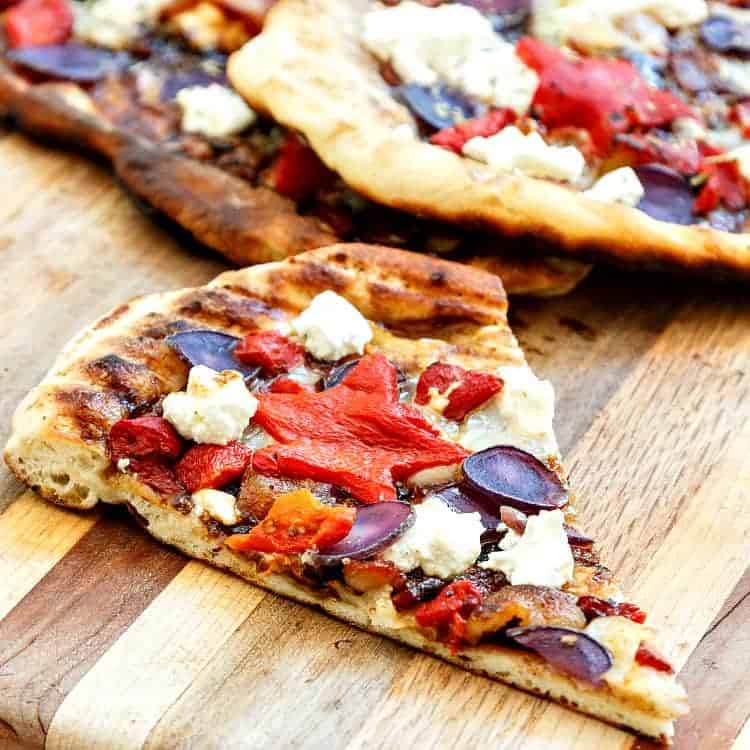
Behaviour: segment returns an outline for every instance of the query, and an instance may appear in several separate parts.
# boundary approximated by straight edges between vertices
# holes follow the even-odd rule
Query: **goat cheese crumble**
[[[428,575],[447,578],[457,575],[472,565],[481,553],[480,537],[484,530],[479,513],[456,513],[437,497],[431,495],[414,508],[416,518],[414,524],[392,545],[383,554],[384,559],[393,563],[402,571],[407,572],[420,567]]]
[[[465,5],[449,4],[431,8],[409,0],[393,7],[379,8],[365,14],[362,42],[369,51],[379,59],[390,63],[404,82],[428,86],[444,82],[467,96],[496,107],[509,107],[521,115],[528,110],[539,82],[537,74],[516,55],[514,45],[502,40],[494,31],[490,22],[475,9]]]
[[[635,171],[630,167],[623,167],[611,171],[600,177],[590,189],[583,191],[584,196],[597,201],[611,203],[619,203],[633,207],[637,206],[645,195],[645,191]]]
[[[77,38],[101,46],[114,49],[125,49],[142,35],[143,29],[155,26],[163,9],[172,4],[173,0],[95,0],[86,4],[70,3],[74,13],[74,33]]]
[[[232,370],[218,372],[199,364],[190,370],[186,391],[168,394],[163,402],[163,415],[184,438],[200,443],[224,445],[232,441],[239,440],[257,408],[258,402],[248,390],[240,373]]]
[[[192,494],[193,508],[194,512],[199,515],[205,512],[213,519],[225,525],[230,526],[237,524],[240,519],[236,506],[236,500],[234,496],[229,493],[213,489],[203,489]]]
[[[561,510],[541,511],[537,516],[529,516],[523,535],[520,535],[509,529],[499,544],[501,551],[491,553],[485,562],[479,563],[482,568],[503,572],[513,586],[524,584],[560,588],[573,579],[574,562],[567,535],[563,526],[564,516]]]
[[[195,86],[184,88],[177,93],[176,100],[182,111],[181,127],[185,132],[201,134],[210,137],[222,138],[241,133],[255,121],[257,117],[255,113],[236,92],[223,85],[214,83],[207,86]]]
[[[514,126],[508,126],[495,135],[488,137],[474,137],[463,146],[462,153],[466,156],[485,163],[494,170],[501,172],[509,172],[518,171],[528,176],[556,180],[564,182],[575,182],[582,176],[586,163],[583,154],[574,146],[556,146],[546,144],[540,135],[535,132],[524,134]]]
[[[301,339],[306,350],[317,359],[327,361],[335,361],[352,354],[363,354],[365,346],[372,340],[373,334],[369,323],[353,305],[335,292],[328,290],[316,296],[309,305],[298,317],[291,321],[291,329]]]

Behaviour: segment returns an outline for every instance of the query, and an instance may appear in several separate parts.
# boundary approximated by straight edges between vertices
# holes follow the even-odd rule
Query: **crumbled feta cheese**
[[[204,489],[192,494],[193,508],[194,512],[199,515],[205,511],[212,518],[227,526],[231,526],[237,524],[241,518],[237,510],[235,497],[228,493],[213,489]]]
[[[460,464],[453,464],[455,465],[439,466],[421,470],[409,477],[406,482],[409,487],[424,488],[448,484],[458,480],[460,473]]]
[[[432,8],[408,0],[395,6],[373,10],[364,16],[363,44],[379,59],[390,63],[403,81],[428,86],[443,82],[473,98],[495,107],[509,107],[521,115],[528,110],[538,85],[538,76],[516,56],[514,46],[500,38],[494,31],[490,22],[478,11],[466,5],[448,4]]]
[[[455,513],[437,497],[431,496],[415,508],[416,518],[414,524],[382,554],[384,559],[393,563],[401,570],[407,572],[420,567],[428,575],[447,578],[457,575],[473,564],[481,552],[480,538],[484,529],[479,513]]]
[[[559,588],[573,579],[574,561],[563,524],[565,515],[559,510],[541,512],[536,516],[529,516],[523,535],[519,535],[509,530],[500,542],[500,551],[491,553],[485,562],[480,563],[480,567],[503,572],[514,586],[525,584]]]
[[[750,180],[750,143],[733,149],[722,157],[723,158],[729,160],[736,160],[740,172],[745,179]]]
[[[195,442],[224,445],[234,440],[239,440],[257,408],[257,401],[247,388],[240,373],[232,370],[217,372],[200,364],[190,370],[186,391],[169,394],[163,401],[163,415],[177,430],[184,437]]]
[[[155,26],[162,10],[171,4],[174,0],[94,0],[88,3],[71,3],[74,13],[74,33],[77,38],[97,45],[115,49],[126,48],[141,36],[144,29]]]
[[[468,415],[461,428],[458,439],[461,445],[473,452],[497,445],[514,445],[542,459],[559,454],[553,428],[554,406],[554,389],[548,381],[539,380],[527,366],[501,366],[495,372],[503,381],[503,389],[484,406]]]
[[[185,132],[202,134],[207,136],[220,138],[239,134],[255,121],[257,116],[237,93],[225,86],[215,83],[206,86],[195,86],[184,88],[178,92],[176,99],[182,111],[181,127]]]
[[[369,323],[355,307],[345,299],[334,292],[328,290],[316,296],[305,310],[291,322],[292,329],[302,340],[306,350],[318,360],[335,361],[351,354],[363,354],[365,346],[372,340],[373,334]]]
[[[125,473],[130,465],[130,458],[120,458],[117,462],[117,467],[119,471]]]
[[[568,182],[575,182],[581,177],[586,165],[584,155],[574,146],[555,146],[546,144],[540,135],[535,132],[524,134],[514,126],[508,126],[495,135],[486,138],[482,137],[471,138],[463,147],[462,154],[485,163],[493,169],[502,172],[512,172],[517,170],[531,177],[545,178]]]
[[[750,95],[750,63],[744,61],[732,59],[724,57],[717,57],[718,67],[717,77],[723,82],[727,84],[738,93],[744,95]]]
[[[611,171],[604,175],[589,189],[581,194],[596,201],[611,203],[619,203],[629,206],[637,206],[645,195],[644,189],[635,171],[629,167],[623,167]]]

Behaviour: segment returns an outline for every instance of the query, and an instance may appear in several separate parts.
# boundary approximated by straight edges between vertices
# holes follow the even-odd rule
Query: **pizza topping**
[[[635,662],[635,655],[643,639],[644,633],[643,626],[627,618],[620,616],[608,616],[594,618],[586,627],[585,632],[608,649],[613,658],[611,667],[603,677],[608,684],[615,686],[622,685],[626,680]]]
[[[631,167],[621,167],[601,176],[591,188],[583,192],[584,196],[594,200],[610,203],[619,203],[633,207],[637,206],[645,194],[644,189],[637,175]]]
[[[203,365],[198,365],[190,369],[186,391],[170,393],[163,401],[163,414],[182,436],[195,442],[222,445],[239,440],[257,408],[258,402],[246,387],[242,375],[234,370],[215,371]]]
[[[431,144],[441,146],[458,154],[462,153],[463,146],[474,137],[481,137],[486,138],[496,134],[515,121],[516,115],[512,110],[505,108],[503,109],[493,109],[479,117],[467,120],[456,125],[442,129],[429,138]]]
[[[589,58],[573,59],[562,51],[530,37],[523,37],[516,46],[519,56],[540,75],[540,84],[533,101],[534,111],[548,128],[578,126],[588,130],[599,153],[605,155],[611,147],[615,134],[627,132],[636,127],[650,128],[667,125],[677,118],[694,115],[690,107],[675,95],[649,86],[632,64],[626,61]]]
[[[325,505],[315,498],[309,490],[303,489],[280,496],[274,502],[265,518],[247,534],[233,535],[226,540],[227,547],[239,551],[256,551],[270,553],[293,554],[328,546],[334,544],[347,536],[355,520],[355,509],[344,506],[331,506]]]
[[[279,149],[277,157],[270,170],[268,181],[270,185],[276,192],[296,200],[301,200],[320,188],[332,182],[334,175],[323,163],[312,148],[307,145],[300,137],[293,133],[288,133]]]
[[[480,567],[503,572],[513,585],[527,584],[560,588],[573,579],[574,561],[563,523],[564,517],[560,510],[542,512],[528,518],[524,532],[520,536],[510,529],[499,543],[500,551],[492,552],[486,561],[480,563]]]
[[[239,523],[241,518],[237,510],[235,497],[231,494],[213,489],[202,489],[192,494],[192,500],[195,514],[200,515],[205,512],[212,518],[226,526],[233,526]]]
[[[415,402],[421,405],[434,404],[437,400],[442,408],[436,409],[441,412],[445,418],[460,421],[469,413],[484,403],[502,389],[503,384],[501,379],[492,374],[466,370],[460,366],[443,363],[433,363],[422,373],[417,384]]]
[[[390,543],[409,529],[414,522],[415,516],[413,509],[408,503],[398,502],[381,502],[358,508],[354,523],[348,535],[336,543],[319,548],[319,557],[326,561],[342,560],[346,558],[355,559],[367,558]]]
[[[429,87],[416,84],[404,84],[395,88],[392,92],[394,96],[403,101],[420,120],[433,128],[440,129],[450,128],[456,123],[476,116],[479,108],[476,104],[468,100],[462,95],[439,84],[435,84]]]
[[[332,291],[328,290],[316,296],[309,305],[298,317],[291,321],[292,330],[301,338],[307,351],[315,358],[321,360],[336,361],[353,354],[363,354],[365,346],[371,341],[373,334],[369,323],[349,301]]]
[[[700,169],[702,155],[696,141],[692,139],[671,140],[667,134],[623,134],[616,136],[616,144],[614,158],[623,158],[631,165],[657,163],[666,165],[685,175],[695,175]],[[683,122],[696,122],[683,117]]]
[[[176,96],[176,100],[182,111],[181,127],[184,132],[201,134],[211,138],[224,138],[242,133],[246,129],[256,120],[257,116],[237,93],[226,86],[216,83],[205,86],[196,86],[181,89]]]
[[[497,172],[512,172],[517,171],[532,177],[553,179],[563,182],[575,182],[581,178],[586,165],[584,155],[574,146],[562,146],[548,145],[537,132],[523,133],[514,126],[508,126],[495,135],[488,137],[474,137],[461,148],[464,155],[486,164]]]
[[[380,61],[390,63],[403,82],[429,87],[442,82],[468,97],[494,107],[508,107],[521,115],[527,111],[538,83],[537,75],[517,57],[513,46],[496,35],[490,22],[475,9],[464,5],[445,4],[432,9],[408,0],[394,7],[372,10],[364,16],[363,43]]]
[[[253,378],[261,371],[259,366],[244,366],[234,355],[235,350],[240,341],[237,337],[216,331],[208,330],[194,330],[179,333],[169,336],[166,341],[183,359],[193,367],[203,365],[216,371],[233,370],[240,371],[247,380]]]
[[[139,40],[145,29],[155,26],[163,9],[174,3],[175,0],[103,0],[94,0],[89,3],[74,3],[75,17],[75,34],[77,38],[98,45],[115,49],[125,49]]]
[[[191,493],[207,488],[217,489],[225,486],[231,482],[242,477],[252,457],[252,450],[244,444],[236,442],[231,442],[225,445],[197,445],[190,448],[179,461],[175,468],[177,477]]]
[[[382,560],[371,560],[363,561],[351,559],[346,559],[343,565],[343,577],[346,584],[355,591],[363,593],[380,589],[386,586],[396,587],[403,585],[403,576],[393,564]]]
[[[743,23],[729,15],[720,12],[712,15],[699,26],[700,37],[707,46],[718,52],[727,53],[746,54],[750,53],[750,25]]]
[[[10,51],[7,57],[16,65],[43,76],[81,83],[94,83],[117,71],[125,61],[107,50],[88,47],[73,43],[68,44],[26,47]]]
[[[156,458],[148,457],[146,458],[131,459],[128,467],[131,473],[135,475],[138,480],[150,487],[164,497],[177,497],[185,494],[185,488],[176,477],[174,471],[171,466],[167,464],[163,458]]]
[[[569,628],[546,626],[524,628],[514,628],[507,631],[506,635],[517,644],[534,651],[553,667],[566,674],[596,686],[601,685],[603,677],[611,667],[613,662],[612,655],[606,647],[584,632]]]
[[[638,208],[654,219],[680,224],[687,225],[694,223],[693,207],[694,197],[687,180],[681,175],[668,167],[658,164],[650,164],[634,168],[644,190],[644,196],[639,204]]]
[[[463,463],[464,486],[469,495],[476,495],[489,502],[514,507],[526,513],[536,513],[543,510],[552,510],[562,507],[567,501],[567,492],[559,477],[531,454],[511,446],[496,446],[469,456]]]
[[[646,620],[647,614],[634,604],[623,602],[614,602],[606,600],[593,596],[581,596],[578,600],[578,605],[583,611],[588,619],[590,620],[596,617],[615,616],[621,616],[631,620],[642,625]]]
[[[67,0],[24,0],[8,10],[5,16],[5,31],[8,42],[12,48],[31,47],[62,44],[67,41],[73,29],[73,15]]]
[[[304,350],[299,345],[277,331],[269,330],[250,333],[244,337],[234,350],[234,356],[240,361],[246,364],[259,366],[266,372],[270,374],[286,373],[304,362]]]
[[[747,204],[747,192],[746,185],[737,160],[729,160],[705,164],[703,172],[707,177],[706,181],[694,202],[693,208],[696,213],[708,213],[721,205],[731,210],[736,211],[743,209]]]
[[[414,508],[416,517],[413,525],[383,553],[383,558],[392,562],[401,570],[407,572],[420,567],[427,574],[442,578],[449,578],[459,574],[472,565],[481,553],[480,538],[484,530],[479,513],[456,513],[438,498],[430,496]]]
[[[482,594],[471,582],[463,580],[452,583],[445,587],[435,599],[419,606],[415,612],[415,618],[420,627],[437,629],[439,639],[445,641],[452,649],[457,649],[464,640],[466,632],[466,622],[471,613],[482,603]]]
[[[639,664],[643,666],[649,667],[658,671],[670,674],[674,673],[674,668],[668,660],[663,656],[652,646],[641,643],[638,648],[635,655],[635,661]]]
[[[255,31],[254,24],[247,24],[243,18],[232,17],[214,2],[202,1],[169,17],[167,28],[179,34],[192,48],[204,51],[220,50],[227,53],[234,52],[245,44]]]
[[[116,462],[121,459],[133,458],[158,457],[168,459],[174,459],[180,456],[183,446],[182,440],[173,427],[166,419],[154,416],[139,417],[141,418],[120,420],[113,425],[108,436],[108,450],[112,461]]]
[[[438,498],[456,513],[465,514],[479,514],[484,530],[481,539],[483,543],[494,539],[498,539],[500,535],[496,531],[500,520],[496,504],[481,501],[483,499],[469,496],[460,485],[450,485],[433,491],[430,496]]]

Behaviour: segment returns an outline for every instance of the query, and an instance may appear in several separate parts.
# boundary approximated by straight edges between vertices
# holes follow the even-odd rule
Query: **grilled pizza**
[[[375,201],[464,226],[470,223],[515,238],[532,238],[577,257],[604,259],[620,264],[668,267],[746,279],[750,273],[749,203],[750,11],[744,2],[719,3],[702,0],[461,0],[387,0],[280,0],[268,17],[263,33],[230,58],[229,79],[252,106],[305,136],[322,160],[351,186]]]
[[[355,193],[323,165],[304,140],[251,110],[232,88],[226,77],[226,57],[259,31],[270,0],[139,0],[130,3],[119,0],[24,0],[11,5],[0,21],[5,40],[0,71],[0,107],[24,129],[93,150],[110,160],[118,177],[135,195],[238,265],[275,260],[345,238],[408,246],[428,252],[452,255],[489,266],[503,276],[510,292],[543,294],[564,293],[584,277],[589,267],[569,260],[532,256],[494,238],[419,219],[401,211],[381,207]]]
[[[460,264],[383,247],[354,244],[317,249],[283,261],[225,273],[206,286],[142,297],[118,307],[71,340],[43,381],[19,405],[4,459],[18,477],[49,500],[75,508],[91,508],[100,502],[124,504],[152,536],[275,592],[318,607],[346,621],[666,743],[672,736],[674,719],[686,710],[685,694],[638,606],[627,601],[572,513],[571,496],[553,430],[553,386],[533,375],[508,325],[506,297],[498,277]]]

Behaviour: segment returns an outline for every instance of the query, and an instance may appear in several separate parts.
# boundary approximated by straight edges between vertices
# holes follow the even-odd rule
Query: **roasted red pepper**
[[[435,599],[419,606],[415,611],[415,618],[420,627],[432,627],[437,629],[439,638],[445,642],[454,650],[460,646],[465,636],[466,628],[466,620],[473,611],[481,604],[482,594],[474,584],[466,580],[462,580],[447,585]]]
[[[421,375],[417,385],[415,399],[416,403],[423,405],[429,403],[433,389],[443,396],[447,393],[447,404],[442,413],[446,418],[460,421],[471,411],[484,403],[502,389],[503,383],[501,379],[491,374],[466,370],[459,366],[442,363],[433,363]]]
[[[177,477],[191,493],[207,488],[218,489],[241,477],[250,462],[252,455],[252,449],[242,443],[232,442],[224,446],[208,444],[196,445],[188,450],[176,466],[176,473]]]
[[[149,486],[164,497],[172,497],[185,494],[185,488],[175,475],[173,468],[167,464],[164,460],[156,458],[144,458],[140,459],[131,459],[128,466],[128,471],[137,477],[140,481]]]
[[[140,418],[120,420],[113,425],[108,436],[108,448],[111,459],[115,462],[123,458],[161,457],[167,459],[176,459],[182,453],[183,441],[172,425],[165,418],[153,416],[140,417]]]
[[[67,0],[24,0],[7,11],[5,21],[5,31],[10,46],[15,48],[61,44],[67,41],[71,35],[73,27],[73,16],[72,11]]]
[[[273,380],[268,387],[269,392],[274,393],[297,394],[306,392],[311,393],[315,392],[315,389],[309,385],[300,383],[287,377],[280,377]]]
[[[750,100],[746,100],[735,104],[730,113],[730,118],[734,121],[739,124],[742,134],[746,138],[750,138]]]
[[[520,58],[538,73],[540,80],[532,105],[535,113],[548,129],[569,126],[581,127],[589,131],[600,156],[608,153],[615,135],[638,127],[651,128],[669,124],[676,118],[695,114],[688,104],[671,93],[649,86],[632,64],[626,61],[591,58],[573,59],[558,48],[529,37],[525,37],[518,41],[516,51]]]
[[[314,151],[295,134],[288,134],[281,146],[278,155],[270,170],[269,183],[276,192],[299,201],[319,188],[329,184],[334,180],[334,175],[323,163]]]
[[[365,503],[396,499],[395,481],[405,479],[420,470],[459,462],[468,455],[464,448],[443,439],[415,407],[399,402],[396,369],[382,354],[367,355],[335,386],[319,393],[258,393],[259,406],[254,418],[255,423],[267,431],[277,442],[256,452],[253,459],[253,470],[261,474],[327,482],[343,488]]]
[[[721,204],[728,209],[736,211],[746,207],[748,200],[746,183],[735,160],[704,164],[702,173],[707,175],[707,179],[694,203],[694,212],[700,214],[707,213],[717,208]]]
[[[268,330],[249,333],[239,343],[234,351],[234,356],[243,363],[262,367],[267,373],[278,374],[287,372],[304,361],[304,349],[299,345],[277,331]]]
[[[468,120],[452,127],[441,130],[429,137],[431,143],[448,149],[460,154],[465,143],[475,137],[489,137],[498,133],[505,127],[515,121],[516,115],[512,110],[505,108],[492,110],[481,117]]]
[[[230,548],[240,551],[256,551],[272,553],[299,553],[315,548],[324,547],[339,541],[349,533],[354,522],[356,512],[354,508],[343,506],[328,506],[323,504],[307,490],[300,490],[277,497],[265,518],[247,534],[233,535],[225,541]]]
[[[636,605],[631,603],[618,603],[612,602],[593,596],[583,596],[578,599],[577,605],[584,613],[588,620],[594,619],[595,617],[614,616],[621,616],[640,624],[646,622],[647,614]]]
[[[616,137],[616,150],[622,153],[628,164],[632,166],[650,163],[657,163],[666,165],[686,176],[691,176],[696,174],[700,171],[702,159],[701,151],[695,141],[690,140],[678,143],[673,143],[652,134],[626,134]]]
[[[636,653],[635,658],[636,662],[640,664],[663,672],[670,673],[674,672],[674,669],[668,660],[651,647],[641,643]]]

